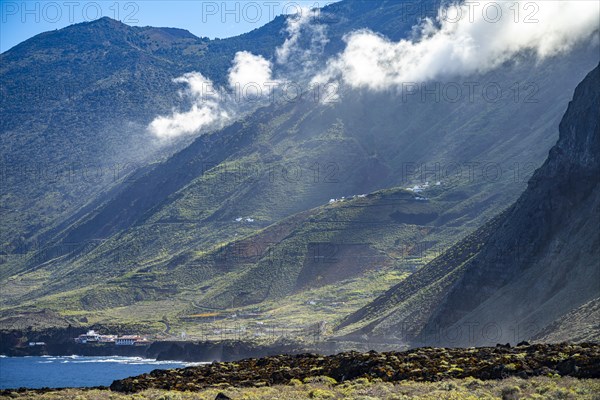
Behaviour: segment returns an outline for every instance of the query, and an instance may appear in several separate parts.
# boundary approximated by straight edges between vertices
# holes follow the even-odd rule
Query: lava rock
[[[184,391],[196,391],[211,387],[221,387],[225,384],[234,387],[256,387],[276,385],[287,385],[293,379],[305,381],[315,377],[328,377],[338,382],[362,378],[369,380],[378,379],[387,382],[396,382],[405,380],[420,381],[438,381],[444,379],[471,377],[484,380],[502,379],[512,376],[524,377],[553,374],[583,378],[600,378],[600,344],[589,343],[577,344],[562,343],[526,345],[514,347],[503,345],[496,347],[470,348],[418,348],[403,352],[363,353],[354,351],[327,356],[313,354],[279,355],[256,359],[252,358],[234,362],[221,362],[183,369],[165,370],[155,370],[147,374],[115,381],[109,388],[115,392],[134,393],[151,388]]]

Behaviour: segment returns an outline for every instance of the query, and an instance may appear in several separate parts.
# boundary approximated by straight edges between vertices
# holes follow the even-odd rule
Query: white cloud
[[[170,116],[160,116],[154,119],[150,124],[148,128],[156,137],[163,139],[171,138],[186,134],[192,134],[201,131],[202,129],[220,127],[231,119],[231,115],[226,110],[223,104],[222,96],[214,87],[212,82],[201,74],[196,72],[190,72],[174,80],[174,82],[187,84],[187,88],[181,92],[182,96],[190,97],[193,103],[191,109],[185,112],[181,112],[174,110]]]
[[[598,16],[600,12],[600,1],[581,1],[507,2],[485,1],[465,3],[440,9],[437,21],[426,20],[420,27],[421,38],[415,41],[405,40],[394,42],[369,30],[354,32],[344,38],[347,44],[343,53],[329,61],[326,68],[313,79],[314,84],[332,81],[342,81],[352,87],[382,90],[408,82],[420,82],[447,77],[488,71],[513,58],[521,52],[533,52],[540,59],[568,51],[576,44],[598,30]]]
[[[302,8],[299,13],[288,17],[286,30],[288,37],[282,46],[276,49],[276,58],[280,76],[285,77],[280,79],[274,77],[273,63],[261,56],[245,51],[240,51],[236,53],[228,73],[228,89],[214,87],[212,81],[197,72],[188,73],[173,81],[187,85],[185,90],[181,91],[181,96],[191,99],[192,105],[188,111],[173,110],[169,116],[158,116],[149,124],[148,129],[155,136],[162,139],[197,133],[220,128],[244,113],[251,111],[256,102],[272,99],[276,89],[291,78],[296,82],[314,74],[317,53],[322,52],[327,40],[324,26],[312,23],[318,16],[319,11]],[[310,35],[309,48],[301,48],[300,39],[303,34]]]
[[[303,69],[305,72],[313,69],[316,61],[316,56],[322,53],[325,46],[328,42],[326,31],[326,26],[316,22],[320,15],[321,10],[317,9],[301,8],[297,14],[289,16],[286,21],[286,30],[288,37],[282,45],[276,49],[276,60],[279,65],[287,65],[292,64],[294,67]],[[299,42],[303,34],[310,36],[308,48],[303,48]]]
[[[415,29],[419,34],[419,39],[394,42],[381,35],[368,30],[355,31],[345,37],[346,47],[342,53],[330,59],[316,76],[317,64],[327,42],[326,27],[318,22],[318,10],[303,9],[300,13],[288,17],[286,29],[288,37],[275,53],[275,64],[261,56],[245,51],[236,52],[228,77],[229,89],[215,88],[210,80],[195,71],[174,80],[187,86],[182,95],[192,100],[192,107],[187,111],[174,110],[169,116],[158,116],[147,128],[159,138],[167,138],[219,128],[246,112],[252,111],[254,100],[265,101],[274,89],[291,80],[297,83],[308,80],[313,84],[334,84],[321,87],[326,91],[341,82],[352,88],[379,90],[401,87],[403,83],[421,82],[455,76],[464,76],[488,71],[522,53],[534,53],[540,60],[568,51],[576,44],[598,32],[598,16],[600,12],[600,2],[588,0],[531,2],[518,0],[506,2],[481,0],[441,8],[436,20],[425,20]],[[336,101],[339,95],[336,89],[332,95],[323,96],[330,102]]]
[[[261,56],[245,51],[237,52],[233,61],[233,66],[229,72],[229,84],[230,88],[236,91],[242,91],[243,96],[254,95],[258,97],[268,95],[278,83],[272,76],[272,63]]]

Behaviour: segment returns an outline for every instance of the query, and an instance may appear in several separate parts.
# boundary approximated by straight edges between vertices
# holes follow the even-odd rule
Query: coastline
[[[138,357],[160,361],[195,362],[234,361],[252,357],[256,358],[270,356],[278,354],[298,354],[304,349],[293,343],[266,345],[258,345],[251,343],[235,341],[211,342],[169,341],[157,341],[148,345],[142,346],[130,346],[100,345],[69,343],[48,343],[44,346],[22,347],[13,347],[3,350],[2,355],[9,357],[44,356],[105,356]]]
[[[0,395],[13,397],[33,395],[43,397],[47,392],[70,393],[79,391],[109,398],[126,398],[134,394],[144,397],[169,392],[181,393],[183,399],[203,392],[203,398],[212,399],[221,391],[238,396],[243,393],[263,393],[263,399],[275,392],[305,394],[311,391],[328,391],[337,395],[351,389],[362,390],[366,388],[391,391],[412,388],[418,393],[426,388],[450,388],[454,390],[472,390],[484,388],[496,394],[518,386],[522,391],[559,390],[581,393],[595,393],[600,387],[600,344],[596,343],[562,344],[525,344],[513,347],[502,345],[478,348],[418,348],[403,352],[347,352],[329,356],[314,354],[281,355],[259,358],[249,358],[234,362],[214,362],[206,365],[157,371],[114,381],[109,387],[46,389],[8,389],[0,391]]]
[[[51,328],[43,330],[0,330],[0,354],[12,357],[33,356],[68,356],[72,355],[89,356],[110,356],[139,357],[161,361],[166,360],[172,361],[191,362],[234,361],[246,358],[257,358],[284,354],[317,353],[329,355],[351,350],[368,351],[374,349],[380,351],[398,351],[408,349],[402,343],[370,342],[363,342],[346,339],[342,340],[326,340],[315,343],[300,342],[281,338],[271,342],[255,342],[239,340],[206,341],[190,340],[156,340],[146,345],[118,345],[106,343],[77,343],[73,338],[89,329],[108,331],[127,332],[132,330],[118,329],[100,326],[91,327]],[[29,346],[28,342],[43,342],[44,346]]]

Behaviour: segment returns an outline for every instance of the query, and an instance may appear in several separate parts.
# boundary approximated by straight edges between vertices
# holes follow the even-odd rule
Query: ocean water
[[[37,388],[48,387],[52,388],[73,387],[109,386],[114,380],[149,372],[155,369],[164,369],[179,368],[192,365],[196,365],[200,363],[188,363],[169,361],[159,361],[134,357],[119,357],[115,356],[101,357],[67,356],[13,357],[0,356],[0,389],[25,387],[30,388]]]

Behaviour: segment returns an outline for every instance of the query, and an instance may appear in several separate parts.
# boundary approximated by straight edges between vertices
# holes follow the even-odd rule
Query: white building
[[[146,345],[150,343],[146,338],[136,335],[125,335],[119,337],[115,340],[115,344],[118,345],[127,345],[131,346],[136,345]]]
[[[74,340],[78,343],[84,344],[89,343],[95,343],[100,341],[101,335],[97,334],[94,330],[90,330],[85,334],[80,335]]]
[[[139,336],[135,335],[125,335],[123,336],[117,337],[116,341],[115,342],[116,345],[134,345],[136,341],[137,341],[141,339]]]

